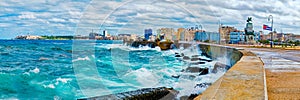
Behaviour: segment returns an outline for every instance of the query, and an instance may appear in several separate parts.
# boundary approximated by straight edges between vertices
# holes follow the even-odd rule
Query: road
[[[298,50],[286,50],[276,49],[256,48],[243,48],[250,51],[254,53],[261,58],[264,63],[264,66],[266,74],[267,91],[268,97],[269,100],[299,100],[300,98],[300,51]]]

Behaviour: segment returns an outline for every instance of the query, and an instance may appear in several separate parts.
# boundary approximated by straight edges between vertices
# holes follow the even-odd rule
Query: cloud
[[[36,18],[34,14],[33,13],[29,13],[25,12],[27,13],[23,13],[19,16],[18,17],[18,18],[23,19],[35,19]]]
[[[185,28],[201,24],[207,31],[218,31],[218,24],[220,20],[223,25],[233,26],[241,30],[245,27],[247,17],[253,17],[254,29],[260,32],[262,24],[271,24],[267,21],[268,15],[273,15],[274,19],[274,28],[288,32],[292,32],[296,33],[300,31],[300,6],[300,2],[295,0],[272,0],[268,1],[262,0],[247,1],[241,0],[225,0],[227,1],[214,0],[149,0],[138,1],[134,0],[54,0],[2,0],[0,3],[0,38],[12,38],[17,35],[30,33],[31,34],[58,34],[62,35],[67,34],[72,34],[78,32],[77,34],[86,35],[93,29],[101,30],[105,29],[114,34],[117,33],[132,33],[143,34],[143,30],[146,28],[153,28],[154,30],[163,27],[170,27],[177,28],[181,27]]]

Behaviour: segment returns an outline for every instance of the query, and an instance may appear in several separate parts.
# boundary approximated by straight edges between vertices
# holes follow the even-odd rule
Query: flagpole
[[[273,47],[273,17],[274,16],[270,15],[269,14],[268,21],[270,21],[270,16],[272,18],[271,25],[271,44],[270,45],[272,49]]]

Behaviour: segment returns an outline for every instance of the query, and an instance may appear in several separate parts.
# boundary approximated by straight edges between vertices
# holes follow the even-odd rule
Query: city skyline
[[[92,29],[105,29],[109,31],[109,33],[138,33],[143,34],[144,29],[150,28],[154,30],[165,27],[179,28],[183,27],[184,28],[192,27],[194,25],[201,25],[205,31],[218,31],[218,25],[220,21],[224,25],[233,26],[242,31],[245,26],[247,17],[253,17],[254,31],[262,31],[262,25],[265,24],[270,25],[267,19],[269,15],[273,15],[274,19],[274,28],[279,32],[284,31],[282,32],[299,34],[300,28],[300,7],[296,6],[300,4],[300,1],[286,0],[277,1],[273,0],[269,1],[258,0],[260,1],[250,2],[233,0],[227,1],[209,0],[189,0],[185,1],[175,0],[139,1],[125,0],[103,0],[99,1],[95,0],[67,1],[60,0],[52,1],[45,0],[35,1],[11,1],[5,0],[0,2],[0,38],[8,39],[13,38],[18,35],[23,35],[29,33],[33,35],[88,35]],[[265,31],[263,32],[267,33],[270,31]]]

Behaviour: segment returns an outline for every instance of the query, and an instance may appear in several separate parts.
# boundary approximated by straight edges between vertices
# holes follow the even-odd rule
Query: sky
[[[87,35],[91,32],[99,32],[106,30],[111,34],[143,34],[144,29],[153,29],[155,34],[157,29],[162,28],[185,28],[192,27],[196,25],[202,26],[203,29],[207,31],[218,32],[219,22],[225,26],[233,26],[240,30],[244,29],[246,23],[247,17],[252,17],[255,31],[262,31],[262,24],[271,25],[271,23],[268,19],[269,15],[273,15],[274,28],[279,32],[300,34],[300,5],[300,1],[292,0],[226,0],[0,0],[0,39],[10,39],[20,35]],[[268,31],[263,32],[268,33]]]

